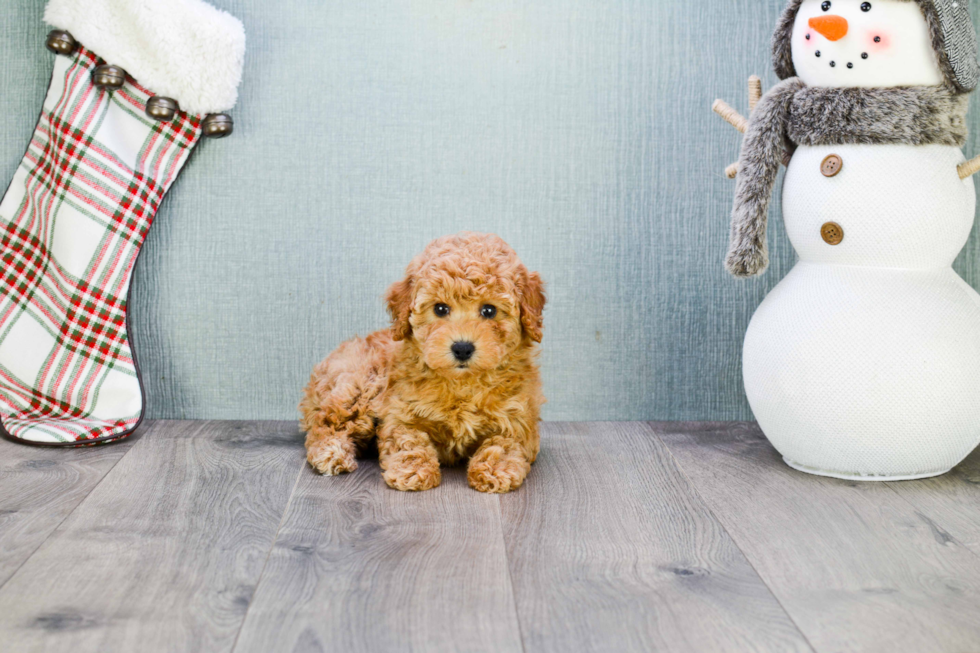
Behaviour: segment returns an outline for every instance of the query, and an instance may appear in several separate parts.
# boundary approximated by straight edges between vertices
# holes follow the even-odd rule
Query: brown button
[[[831,154],[824,159],[821,164],[821,173],[826,177],[834,177],[841,171],[843,164],[841,157],[835,154]]]
[[[839,245],[843,241],[844,235],[844,230],[839,224],[832,222],[827,222],[821,228],[821,236],[826,243],[833,246]]]

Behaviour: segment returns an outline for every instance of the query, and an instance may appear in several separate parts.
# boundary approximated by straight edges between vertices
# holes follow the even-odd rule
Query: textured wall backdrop
[[[465,229],[497,232],[550,282],[544,351],[548,419],[749,419],[740,379],[741,338],[755,307],[795,261],[777,214],[771,235],[773,266],[759,281],[735,282],[722,269],[733,184],[721,172],[738,154],[739,136],[708,109],[717,96],[745,111],[745,78],[755,72],[772,84],[767,43],[783,0],[357,0],[211,0],[244,20],[250,41],[234,137],[201,145],[166,200],[139,262],[130,307],[153,418],[291,418],[311,366],[344,339],[385,325],[381,294],[430,238]],[[53,58],[44,49],[43,0],[15,0],[0,13],[0,183],[5,187],[26,147],[46,89]],[[974,287],[980,286],[980,240],[975,233],[956,267]],[[970,124],[980,135],[980,115],[973,111]],[[966,152],[972,156],[980,144],[974,134]],[[980,18],[980,0],[972,0],[973,15]]]

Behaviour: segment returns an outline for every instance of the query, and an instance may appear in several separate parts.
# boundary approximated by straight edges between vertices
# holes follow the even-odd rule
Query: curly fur
[[[538,274],[528,271],[511,248],[498,236],[466,233],[435,240],[408,265],[405,278],[393,284],[386,295],[392,327],[343,344],[315,368],[300,405],[309,463],[320,473],[333,475],[356,470],[356,458],[376,443],[385,481],[390,487],[405,491],[427,490],[440,485],[440,466],[468,460],[468,480],[473,489],[501,494],[521,487],[539,451],[538,424],[543,397],[536,359],[543,328],[544,286]],[[471,360],[461,363],[451,354],[450,346],[463,339],[477,347]],[[449,317],[438,317],[432,309],[441,302],[452,308]],[[497,315],[490,320],[479,315],[486,303],[497,307]]]

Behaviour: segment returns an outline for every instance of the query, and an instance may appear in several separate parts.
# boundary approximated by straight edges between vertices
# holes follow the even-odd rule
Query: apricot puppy
[[[520,488],[539,452],[539,409],[544,401],[536,359],[542,336],[543,284],[538,274],[528,271],[511,248],[498,236],[470,233],[438,238],[408,265],[405,278],[390,286],[386,298],[392,321],[391,328],[345,342],[315,368],[300,405],[309,463],[320,473],[332,475],[355,471],[357,456],[372,448],[375,439],[386,483],[399,491],[422,491],[440,485],[440,465],[452,465],[468,459],[468,481],[476,491],[503,493]]]

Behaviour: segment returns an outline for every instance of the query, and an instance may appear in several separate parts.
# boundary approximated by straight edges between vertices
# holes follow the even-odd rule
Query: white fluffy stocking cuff
[[[237,90],[242,74],[245,45],[245,32],[241,22],[229,14],[199,0],[49,0],[44,20],[55,28],[69,31],[76,40],[111,64],[121,66],[142,85],[159,95],[177,99],[182,110],[192,114],[214,113],[232,109],[237,99]]]

